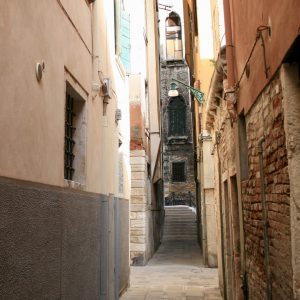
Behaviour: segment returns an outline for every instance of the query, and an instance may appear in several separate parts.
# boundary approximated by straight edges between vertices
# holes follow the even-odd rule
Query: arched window
[[[168,107],[168,118],[169,136],[184,136],[186,133],[186,106],[183,98],[179,96],[177,97],[172,97],[170,100]]]
[[[179,15],[174,12],[171,12],[167,18],[166,21],[166,41],[167,59],[172,60],[180,60],[183,58],[182,45],[181,23]]]

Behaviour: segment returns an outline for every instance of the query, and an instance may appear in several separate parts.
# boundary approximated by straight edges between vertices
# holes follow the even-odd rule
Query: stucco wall
[[[300,99],[299,76],[298,68],[297,64],[286,64],[282,66],[280,73],[280,77],[282,84],[284,102],[283,100],[283,109],[285,113],[284,123],[284,127],[286,135],[286,144],[289,168],[288,169],[290,181],[290,194],[291,234],[292,243],[291,246],[292,256],[293,280],[294,298],[297,299],[300,297],[300,266],[299,259],[300,249],[299,212],[299,195],[300,191],[299,172],[300,153],[299,149],[300,141],[299,131]]]
[[[256,38],[256,29],[262,25],[271,26],[271,37],[269,37],[267,31],[263,33],[266,49],[266,62],[268,67],[270,67],[268,74],[268,78],[265,77],[264,69],[263,50],[260,42],[258,42],[250,62],[250,76],[248,80],[245,75],[240,86],[240,100],[238,107],[239,113],[244,107],[247,112],[264,87],[270,80],[280,66],[285,55],[291,45],[298,34],[300,11],[300,6],[299,1],[295,0],[286,1],[272,0],[263,1],[257,0],[243,3],[238,0],[231,0],[231,23],[233,30],[233,42],[234,48],[236,81],[240,78],[241,74]]]
[[[3,139],[0,155],[1,175],[16,178],[62,186],[64,182],[64,144],[65,68],[70,72],[88,94],[90,93],[91,71],[91,40],[90,35],[86,36],[85,45],[67,18],[64,11],[57,1],[44,1],[36,3],[36,1],[29,1],[23,2],[13,1],[9,3],[1,2],[0,7],[2,17],[1,26],[1,52],[0,65],[2,70],[0,80],[2,95],[2,100],[0,135]],[[85,2],[77,0],[69,7],[72,11],[73,5],[86,5],[83,9],[84,13],[79,25],[86,31],[91,31],[89,8]],[[38,83],[35,76],[35,64],[42,61],[46,62],[42,80]]]
[[[110,101],[104,114],[103,99],[97,91],[92,91],[93,76],[92,37],[92,14],[96,11],[84,0],[70,0],[20,1],[0,2],[0,44],[1,48],[0,65],[2,71],[0,75],[1,102],[0,119],[0,141],[3,146],[0,150],[0,176],[15,180],[1,179],[1,232],[5,232],[5,237],[0,243],[4,269],[1,270],[1,291],[18,298],[31,299],[52,298],[95,299],[99,297],[101,267],[99,261],[101,254],[100,232],[102,223],[100,202],[110,194],[111,205],[116,197],[120,198],[120,223],[122,227],[120,246],[123,254],[119,261],[120,273],[119,287],[124,288],[128,282],[129,271],[128,236],[130,180],[129,149],[129,108],[127,80],[116,59],[114,47],[114,6],[112,1],[97,1],[97,5],[100,27],[99,33],[101,54],[97,66],[97,82],[105,77],[111,79]],[[64,179],[64,152],[66,80],[72,83],[72,87],[84,98],[85,114],[83,125],[86,135],[83,139],[85,151],[82,156],[84,161],[84,184],[80,187],[81,191],[71,188]],[[43,62],[45,67],[41,81],[37,81],[35,73],[36,62]],[[117,107],[122,109],[123,121],[115,122],[115,112]],[[119,163],[119,153],[123,154],[122,169]],[[124,180],[122,192],[119,188],[120,179]],[[119,137],[123,144],[119,147]],[[110,269],[115,270],[111,263]]]
[[[87,2],[82,0],[46,1],[38,2],[30,0],[25,2],[13,1],[0,3],[1,19],[1,53],[0,64],[2,71],[0,77],[0,84],[3,100],[0,115],[0,136],[3,140],[0,152],[0,175],[20,179],[64,187],[64,138],[65,106],[66,74],[74,83],[85,95],[86,127],[85,183],[82,188],[87,191],[118,194],[118,145],[119,133],[122,137],[125,168],[124,172],[125,186],[123,197],[129,198],[129,151],[125,149],[129,144],[129,116],[128,91],[125,77],[118,66],[114,52],[113,20],[109,16],[113,15],[113,3],[99,4],[101,28],[99,73],[101,78],[110,78],[112,89],[111,98],[104,117],[102,97],[92,92],[92,34],[91,9]],[[36,81],[35,69],[36,62],[45,61],[45,68],[41,82]],[[117,107],[122,108],[123,118],[118,125],[115,121],[115,111]],[[107,35],[105,28],[109,28],[111,34]],[[104,168],[106,175],[102,176]]]

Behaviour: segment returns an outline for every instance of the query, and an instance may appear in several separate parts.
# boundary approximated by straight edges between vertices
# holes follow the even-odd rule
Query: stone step
[[[165,214],[166,217],[172,217],[177,218],[175,217],[180,218],[182,217],[183,218],[196,218],[196,215],[194,214]]]
[[[174,216],[165,216],[165,219],[168,220],[185,221],[196,221],[196,218],[193,216],[188,217],[176,216],[178,217]]]
[[[198,228],[195,226],[190,226],[182,228],[180,227],[171,227],[165,226],[164,229],[165,231],[168,230],[184,231],[192,230],[196,230]]]
[[[165,223],[174,224],[196,224],[196,220],[175,220],[177,219],[173,220],[173,219],[171,220],[165,220]]]
[[[190,229],[192,230],[188,230],[174,229],[175,230],[169,229],[164,229],[164,232],[188,232],[186,233],[191,232],[197,232],[197,229],[195,228]]]
[[[173,227],[166,226],[165,225],[164,230],[181,230],[185,231],[190,230],[195,230],[198,228],[195,226],[189,226],[181,227],[177,227],[171,226]]]
[[[168,225],[168,223],[163,226],[165,227],[179,227],[177,228],[186,227],[197,227],[197,223],[169,223]]]
[[[188,206],[169,206],[165,208],[165,220],[164,227],[163,240],[172,241],[197,241],[197,227],[196,216],[195,211],[191,210]]]
[[[177,237],[172,236],[170,237],[167,236],[162,239],[165,241],[183,241],[187,240],[191,241],[195,241],[197,240],[197,236],[185,236],[179,237],[181,236]]]

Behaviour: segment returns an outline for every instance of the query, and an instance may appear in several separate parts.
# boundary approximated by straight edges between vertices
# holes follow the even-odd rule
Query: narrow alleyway
[[[186,300],[216,300],[221,298],[218,286],[218,278],[217,269],[205,268],[202,263],[201,252],[200,248],[197,242],[196,229],[196,217],[192,209],[186,206],[166,207],[166,213],[163,242],[154,256],[145,267],[131,267],[130,287],[121,298],[121,300],[161,300],[159,299]]]

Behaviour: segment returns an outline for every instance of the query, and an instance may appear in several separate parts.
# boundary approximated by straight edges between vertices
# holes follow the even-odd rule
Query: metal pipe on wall
[[[223,294],[224,300],[227,300],[227,290],[226,277],[225,264],[224,243],[224,234],[223,221],[222,214],[223,210],[222,199],[222,171],[220,158],[219,149],[220,137],[220,133],[216,131],[216,141],[218,160],[218,171],[219,191],[219,202],[220,222],[221,242],[221,254],[222,266],[223,286]]]
[[[272,300],[272,284],[271,279],[270,260],[269,247],[268,226],[268,219],[266,202],[265,181],[265,175],[263,165],[263,144],[265,140],[264,136],[259,140],[258,145],[259,160],[260,170],[261,192],[262,210],[263,231],[264,243],[264,257],[267,279],[267,292],[266,290],[268,300]]]
[[[96,90],[100,91],[100,83],[99,74],[100,52],[100,30],[101,26],[100,21],[100,12],[101,10],[99,6],[99,1],[94,1],[92,5],[92,57],[93,65],[92,84],[93,90],[96,91]]]
[[[232,31],[231,22],[231,18],[230,5],[229,0],[223,0],[224,12],[225,35],[226,37],[226,53],[227,67],[227,71],[228,87],[230,88],[234,86],[235,84],[234,62],[233,44]]]

